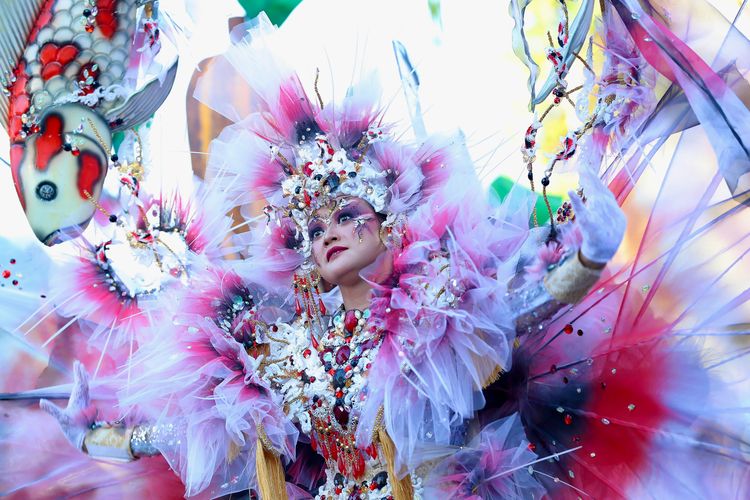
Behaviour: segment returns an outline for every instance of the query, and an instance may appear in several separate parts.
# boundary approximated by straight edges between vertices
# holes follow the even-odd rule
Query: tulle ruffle
[[[419,160],[430,188],[422,191],[423,199],[399,229],[401,243],[393,245],[388,254],[363,275],[375,284],[375,295],[371,303],[372,321],[387,333],[368,378],[367,398],[358,426],[359,443],[368,443],[382,406],[383,423],[397,445],[399,465],[413,468],[436,448],[460,442],[463,423],[485,404],[480,390],[509,366],[510,350],[515,334],[512,314],[505,300],[506,283],[513,276],[518,252],[528,234],[527,217],[518,217],[517,197],[509,197],[507,204],[493,209],[479,201],[482,195],[475,177],[466,170],[469,166],[459,138],[440,145],[436,139],[422,150],[432,152]],[[392,268],[392,273],[386,279],[376,278],[386,261]]]
[[[517,416],[513,416],[495,422],[487,426],[469,443],[436,465],[425,480],[425,498],[446,498],[466,500],[477,500],[493,498],[514,499],[512,500],[541,498],[546,491],[534,476],[534,464],[539,460],[527,440],[522,426]]]
[[[254,358],[248,355],[242,342],[217,325],[216,309],[231,306],[240,282],[238,277],[230,273],[222,279],[220,271],[212,271],[204,279],[196,278],[194,290],[186,294],[181,303],[195,307],[173,312],[171,323],[160,327],[154,341],[140,349],[133,359],[131,379],[121,394],[124,411],[136,413],[152,425],[171,425],[180,430],[181,438],[160,450],[183,480],[188,496],[207,491],[214,497],[255,486],[255,456],[260,427],[276,450],[287,460],[294,459],[298,431],[283,412],[281,399],[257,376],[262,357]],[[251,289],[260,309],[264,295],[261,288],[243,284],[247,288]],[[246,325],[235,323],[226,327],[233,332],[241,331]]]

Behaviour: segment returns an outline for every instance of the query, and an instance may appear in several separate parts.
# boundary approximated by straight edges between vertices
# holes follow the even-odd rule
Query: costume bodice
[[[360,409],[367,397],[367,374],[382,342],[382,332],[367,323],[371,311],[347,310],[342,308],[325,320],[325,327],[319,335],[314,333],[307,322],[299,319],[289,324],[277,325],[269,338],[271,350],[265,372],[269,383],[280,391],[284,398],[285,407],[291,419],[298,423],[303,433],[308,435],[313,449],[326,460],[327,483],[319,490],[318,498],[360,498],[385,499],[391,496],[386,469],[374,439],[363,448],[357,446],[355,437]]]

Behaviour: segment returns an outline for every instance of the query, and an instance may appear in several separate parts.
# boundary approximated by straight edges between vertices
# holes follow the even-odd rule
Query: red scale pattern
[[[42,66],[41,77],[46,80],[61,74],[68,65],[75,60],[79,53],[79,49],[74,45],[70,44],[60,45],[48,41],[41,49],[39,55],[39,60]]]

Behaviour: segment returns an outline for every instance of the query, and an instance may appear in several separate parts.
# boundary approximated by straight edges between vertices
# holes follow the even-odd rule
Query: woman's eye
[[[352,219],[352,217],[350,214],[344,213],[346,214],[341,214],[338,219],[338,221],[341,225],[342,224]]]
[[[311,230],[310,229],[309,237],[310,235],[310,239],[314,240],[322,236],[324,232],[321,228],[316,228]]]

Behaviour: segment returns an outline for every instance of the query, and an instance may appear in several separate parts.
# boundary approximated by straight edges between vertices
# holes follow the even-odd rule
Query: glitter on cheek
[[[368,228],[368,222],[372,220],[372,217],[366,216],[361,216],[354,219],[354,226],[353,233],[357,236],[359,243],[363,243],[363,233],[365,228]]]

